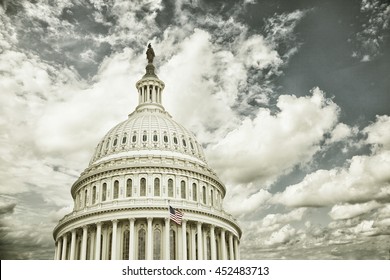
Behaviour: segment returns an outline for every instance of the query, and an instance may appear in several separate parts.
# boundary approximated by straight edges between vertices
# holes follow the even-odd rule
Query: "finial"
[[[154,51],[150,43],[148,45],[148,50],[147,48],[146,55],[147,57],[148,63],[152,64],[153,62],[153,58],[154,60],[155,55]]]

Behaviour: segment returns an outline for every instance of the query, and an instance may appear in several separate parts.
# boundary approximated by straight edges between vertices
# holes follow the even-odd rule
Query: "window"
[[[113,199],[118,199],[119,193],[119,182],[120,181],[116,180],[115,179],[114,184]]]
[[[186,186],[185,181],[181,181],[181,198],[184,199],[186,198]]]
[[[141,178],[140,183],[140,196],[146,196],[146,180],[145,178]]]
[[[154,134],[153,137],[153,141],[156,142],[158,141],[158,137],[157,134]]]
[[[142,138],[142,141],[145,142],[147,141],[147,136],[145,133]]]
[[[197,201],[197,186],[194,182],[192,185],[192,196],[194,201]]]
[[[174,180],[170,179],[168,181],[168,195],[169,197],[173,197],[174,193],[173,188],[173,181]]]
[[[127,181],[126,188],[126,197],[131,197],[132,195],[132,179],[128,179]]]
[[[103,183],[102,197],[102,201],[106,201],[107,195],[107,184],[105,183]]]
[[[190,145],[192,150],[194,150],[194,147],[192,141],[190,141]]]
[[[203,203],[206,204],[206,196],[207,196],[206,192],[206,188],[204,185],[202,189],[203,191]]]
[[[135,143],[136,141],[136,135],[133,135],[132,138],[132,142]]]
[[[118,139],[116,138],[113,143],[114,148],[117,144]]]
[[[154,231],[153,244],[154,248],[153,249],[153,259],[156,260],[160,260],[161,258],[161,232],[159,229],[155,229]]]
[[[211,201],[210,199],[210,205],[213,206],[214,206],[214,193],[212,189],[210,191],[210,197]]]
[[[124,260],[128,260],[129,258],[129,240],[130,234],[129,230],[126,230],[123,235],[123,250],[122,259]]]
[[[154,196],[160,196],[160,180],[159,178],[155,178],[154,181]]]
[[[88,199],[88,193],[87,188],[84,193],[85,193],[84,198],[84,207],[88,206],[87,205]]]
[[[175,135],[173,139],[174,140],[174,144],[176,144],[177,146],[178,142],[177,137]]]
[[[127,140],[127,138],[125,135],[122,139],[122,144],[125,144]]]
[[[95,204],[96,202],[96,186],[93,186],[92,193],[92,204]]]
[[[170,232],[170,259],[172,260],[176,260],[176,233],[175,231],[171,229]]]
[[[163,137],[165,143],[169,142],[168,141],[168,136],[166,135],[164,135],[164,139]]]
[[[185,139],[182,139],[183,146],[186,147],[186,143]]]
[[[138,232],[138,260],[144,260],[146,259],[145,248],[146,243],[145,236],[146,234],[145,229],[140,229]]]

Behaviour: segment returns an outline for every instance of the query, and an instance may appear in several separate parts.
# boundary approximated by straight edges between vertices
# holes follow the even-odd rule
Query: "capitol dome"
[[[98,260],[117,259],[163,259],[216,260],[239,259],[239,243],[242,232],[235,219],[223,210],[223,199],[227,193],[224,185],[207,163],[202,148],[193,134],[173,119],[162,105],[162,93],[165,86],[155,73],[153,49],[149,46],[147,54],[148,62],[145,75],[135,84],[138,91],[139,104],[126,120],[113,127],[98,144],[88,166],[72,186],[71,192],[74,203],[73,211],[60,220],[52,233],[56,244],[55,259],[61,260],[74,259],[94,259]]]

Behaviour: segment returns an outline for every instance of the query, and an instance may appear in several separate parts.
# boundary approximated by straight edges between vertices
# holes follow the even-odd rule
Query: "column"
[[[113,226],[112,231],[112,237],[111,258],[112,260],[116,260],[117,258],[116,254],[117,244],[117,225],[118,221],[117,220],[113,220],[112,222]]]
[[[169,260],[170,258],[170,218],[165,218],[165,229],[164,252],[164,258],[165,260]]]
[[[104,260],[106,259],[107,253],[107,239],[108,231],[107,227],[104,227],[102,236],[103,238],[102,242],[101,255],[101,259]]]
[[[82,243],[81,260],[85,260],[86,258],[87,242],[88,227],[86,226],[84,226],[83,229]]]
[[[225,231],[223,228],[221,231],[221,245],[222,260],[226,260],[227,258],[227,252],[225,236]]]
[[[135,233],[134,228],[135,220],[134,218],[130,218],[129,220],[130,224],[129,231],[129,258],[130,260],[134,260],[135,259],[134,255],[135,251]]]
[[[63,238],[62,249],[62,254],[61,258],[62,260],[66,260],[67,248],[67,234],[65,234]]]
[[[203,255],[202,251],[203,247],[202,238],[202,224],[203,223],[199,222],[197,224],[197,230],[198,252],[198,260],[202,260],[203,259]]]
[[[186,223],[187,221],[183,219],[182,222],[182,258],[183,260],[187,260],[187,247],[186,230]]]
[[[195,231],[196,229],[195,228],[191,228],[191,258],[192,260],[196,260],[196,248]]]
[[[61,259],[61,254],[62,242],[62,238],[58,238],[57,245],[56,256],[55,256],[56,258],[54,259],[59,260]]]
[[[234,237],[234,248],[235,256],[235,260],[239,260],[240,259],[239,254],[238,238],[236,237]]]
[[[230,231],[229,233],[229,254],[230,258],[228,259],[233,260],[234,260],[234,255],[233,240],[233,235]]]
[[[147,217],[147,246],[146,259],[148,260],[152,260],[153,258],[153,247],[152,230],[152,222],[153,218],[149,217],[148,219]]]
[[[70,260],[75,260],[75,253],[76,237],[76,229],[73,229],[71,232],[71,241],[70,256]]]
[[[211,260],[216,260],[216,247],[215,230],[215,226],[213,225],[211,225],[210,230],[210,234],[211,250]]]
[[[95,260],[100,260],[101,250],[101,230],[102,226],[101,222],[97,222],[99,223],[96,223],[97,227],[96,234],[95,256]]]
[[[89,254],[89,258],[90,260],[94,260],[95,258],[94,259],[95,245],[94,247],[95,243],[95,232],[93,235],[91,232],[90,239],[91,237],[90,243]]]

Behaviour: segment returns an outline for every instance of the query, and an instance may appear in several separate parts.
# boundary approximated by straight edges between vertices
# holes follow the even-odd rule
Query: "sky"
[[[126,118],[137,106],[136,82],[144,74],[146,63],[145,51],[148,43],[154,47],[156,72],[166,85],[163,95],[163,104],[174,119],[193,132],[203,146],[208,162],[228,188],[223,207],[235,216],[242,228],[241,259],[389,259],[390,248],[390,5],[387,1],[371,0],[302,0],[178,1],[74,0],[46,1],[0,0],[0,259],[54,259],[54,245],[52,231],[59,219],[74,209],[69,188],[87,166],[97,144],[109,129]]]

